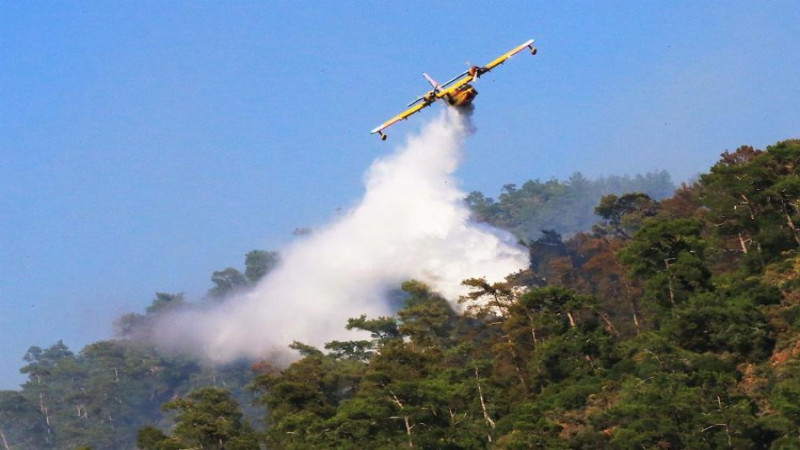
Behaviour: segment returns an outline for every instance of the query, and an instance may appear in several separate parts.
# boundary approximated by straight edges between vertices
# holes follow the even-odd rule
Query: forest
[[[666,173],[589,180],[577,173],[565,181],[534,181],[505,186],[496,200],[474,191],[466,199],[475,219],[513,233],[530,252],[530,267],[497,284],[478,278],[463,280],[470,293],[460,298],[458,310],[420,281],[409,280],[401,285],[402,303],[392,317],[353,317],[341,327],[362,331],[370,339],[329,342],[319,349],[298,341],[290,345],[299,358],[286,368],[265,360],[215,366],[184,356],[166,354],[139,339],[158,316],[172,310],[194,306],[179,293],[157,293],[145,312],[125,314],[116,321],[116,338],[94,343],[75,353],[60,341],[47,348],[30,347],[20,369],[28,378],[18,391],[0,391],[0,445],[4,449],[232,449],[405,448],[442,449],[800,449],[800,140],[786,140],[761,150],[746,146],[722,153],[719,161],[695,181],[674,189]],[[233,294],[251,288],[281,260],[278,252],[255,250],[246,254],[243,271],[231,267],[213,273],[206,302],[223,302]]]

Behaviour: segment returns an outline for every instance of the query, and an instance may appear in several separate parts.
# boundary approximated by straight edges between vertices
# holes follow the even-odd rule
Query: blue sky
[[[420,75],[423,70],[442,81],[465,69],[465,61],[482,64],[531,37],[541,50],[535,58],[523,53],[479,81],[474,120],[477,131],[467,144],[467,157],[458,173],[463,188],[496,196],[502,185],[534,179],[565,178],[578,171],[588,176],[631,174],[667,169],[678,182],[708,169],[722,151],[747,144],[762,147],[799,134],[800,3],[793,1],[751,2],[724,1],[394,2],[318,2],[0,1],[0,328],[0,388],[15,388],[23,379],[17,372],[29,345],[48,346],[60,338],[76,352],[87,343],[111,336],[111,320],[128,311],[143,311],[157,291],[184,292],[193,299],[210,287],[210,273],[229,266],[242,267],[243,255],[253,249],[280,249],[296,227],[321,225],[361,197],[363,173],[375,157],[388,152],[434,114],[428,110],[390,129],[390,141],[382,142],[367,133],[429,87]]]

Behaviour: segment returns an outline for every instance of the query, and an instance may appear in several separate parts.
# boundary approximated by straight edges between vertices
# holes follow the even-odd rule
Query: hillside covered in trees
[[[496,201],[474,192],[467,199],[477,219],[512,231],[530,248],[530,267],[500,283],[490,284],[479,278],[464,280],[471,292],[460,300],[460,312],[419,281],[403,283],[403,306],[391,317],[354,317],[341,326],[368,332],[372,339],[330,342],[318,349],[297,341],[291,346],[301,357],[287,368],[264,361],[216,368],[187,358],[165,355],[136,339],[160,313],[176,308],[191,308],[180,294],[159,294],[144,314],[130,314],[118,319],[119,338],[95,343],[75,354],[60,342],[47,349],[31,347],[22,370],[29,378],[19,391],[0,391],[0,445],[8,449],[84,448],[203,449],[411,448],[541,448],[800,449],[800,141],[791,139],[761,151],[748,146],[727,153],[695,183],[663,196],[664,175],[640,177],[647,185],[600,192],[588,207],[585,203],[593,182],[576,175],[567,182],[527,182],[520,189],[508,185]],[[256,251],[247,255],[244,274],[233,267],[214,273],[207,301],[219,301],[254,284],[277,263],[277,253]],[[596,213],[595,224],[576,229],[587,209]]]

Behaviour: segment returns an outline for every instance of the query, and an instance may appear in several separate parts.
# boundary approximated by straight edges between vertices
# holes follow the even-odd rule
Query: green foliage
[[[702,237],[703,225],[699,220],[693,219],[646,220],[643,227],[634,235],[630,244],[620,252],[620,260],[629,265],[632,275],[646,280],[644,299],[649,300],[661,307],[671,307],[685,301],[695,292],[704,292],[711,288],[710,280],[711,274],[705,259],[706,242]]]
[[[215,271],[212,275],[211,280],[215,286],[209,290],[208,295],[212,298],[221,299],[236,293],[240,291],[248,285],[248,279],[235,268],[230,267],[223,270]]]
[[[183,294],[171,294],[158,292],[150,307],[145,308],[148,314],[160,314],[166,311],[181,307],[185,304],[184,301]]]
[[[632,192],[641,192],[654,199],[660,199],[671,195],[674,187],[668,174],[664,171],[633,177],[624,177],[614,176],[592,180],[587,179],[578,172],[565,181],[552,180],[545,182],[535,180],[527,181],[519,188],[513,184],[505,185],[496,201],[479,192],[472,192],[466,200],[476,219],[513,232],[517,237],[526,241],[532,241],[539,237],[542,230],[554,230],[566,236],[589,229],[595,221],[594,208],[604,195],[614,194],[620,195]]]
[[[267,435],[268,441],[278,447],[302,446],[306,442],[313,441],[324,421],[334,416],[337,406],[354,395],[364,369],[362,362],[350,359],[325,355],[317,349],[303,344],[296,343],[292,346],[302,352],[303,358],[282,372],[269,372],[258,375],[252,385],[260,391],[266,393],[262,400],[270,412],[268,420],[269,430]]]
[[[253,286],[260,280],[270,272],[276,268],[280,260],[278,252],[272,251],[254,250],[245,254],[245,270],[243,275],[238,269],[231,267],[221,270],[213,272],[211,280],[214,285],[208,292],[208,296],[212,299],[221,300],[241,292]]]
[[[597,234],[603,236],[608,235],[626,239],[631,237],[637,230],[641,228],[646,218],[655,216],[658,211],[658,203],[645,194],[637,192],[623,195],[619,197],[613,194],[602,197],[599,204],[595,209],[595,213],[605,221],[594,226],[593,231]]]
[[[0,430],[7,442],[20,448],[45,448],[49,445],[50,430],[45,421],[41,419],[39,409],[22,394],[14,391],[0,391]]]
[[[762,270],[766,264],[780,259],[782,252],[800,247],[800,178],[800,140],[788,140],[767,148],[767,151],[756,150],[751,147],[741,147],[733,153],[726,152],[709,173],[701,176],[701,200],[710,207],[710,218],[714,221],[718,235],[734,248],[743,253],[742,266],[752,273]]]
[[[162,406],[165,411],[176,411],[175,425],[172,430],[172,439],[179,441],[184,448],[215,448],[228,450],[244,448],[258,448],[258,440],[255,433],[246,422],[242,422],[242,413],[229,391],[220,388],[210,387],[204,387],[189,393],[187,397],[169,401]]]
[[[137,434],[137,448],[141,450],[180,450],[185,446],[176,440],[169,437],[159,429],[153,426],[148,425],[140,429]]]
[[[698,352],[730,353],[738,359],[760,360],[768,356],[772,349],[769,326],[764,315],[751,298],[739,295],[729,296],[712,293],[702,293],[692,297],[685,303],[674,309],[670,315],[664,320],[663,329],[676,343],[686,349]]]
[[[357,341],[332,341],[325,344],[325,349],[330,351],[331,355],[339,359],[352,359],[357,361],[366,362],[371,358],[374,353],[372,350],[373,346],[372,342],[364,340]]]
[[[346,328],[349,330],[355,329],[370,332],[372,338],[380,342],[400,338],[400,333],[395,319],[390,317],[381,317],[374,319],[367,319],[366,315],[363,315],[358,318],[353,318],[349,319]]]
[[[245,276],[250,284],[255,284],[278,265],[279,260],[279,256],[277,252],[273,251],[254,250],[246,254],[245,261]]]
[[[241,398],[248,398],[243,386],[250,380],[245,367],[218,368],[202,366],[194,362],[175,357],[164,357],[151,348],[131,342],[117,341],[100,341],[87,346],[76,355],[61,342],[45,349],[33,346],[25,356],[27,364],[20,370],[29,376],[20,392],[0,396],[0,431],[5,435],[10,448],[29,448],[34,449],[90,447],[97,450],[127,448],[133,448],[137,441],[137,430],[149,422],[163,429],[170,425],[171,419],[160,412],[162,403],[198,385],[225,384]],[[178,448],[170,441],[166,441],[153,448],[165,449]]]
[[[204,387],[191,392],[184,398],[173,399],[162,406],[165,411],[175,411],[175,424],[172,428],[172,437],[152,425],[143,426],[137,433],[137,447],[142,450],[176,450],[190,448],[230,450],[252,450],[259,449],[259,434],[251,428],[249,424],[242,419],[243,415],[238,405],[228,390],[214,387]]]

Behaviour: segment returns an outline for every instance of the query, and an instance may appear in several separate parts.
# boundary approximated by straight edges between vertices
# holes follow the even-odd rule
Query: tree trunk
[[[40,391],[40,412],[44,414],[46,420],[47,430],[48,436],[51,432],[51,430],[48,410],[47,406],[44,400],[44,395]]]
[[[632,318],[637,334],[640,332],[641,328],[640,322],[638,316],[638,306],[634,297],[630,294],[630,303],[632,311]]]
[[[0,430],[0,437],[2,440],[2,442],[4,450],[11,450],[7,442],[5,434]]]
[[[413,425],[410,424],[409,415],[403,415],[403,418],[405,426],[408,439],[408,445],[410,448],[414,448],[412,437],[412,433]],[[401,410],[404,410],[404,406],[397,396],[390,390],[391,397],[393,402],[398,405]]]
[[[404,417],[404,421],[408,438],[408,446],[413,449],[412,432],[412,426],[410,426],[409,418],[407,414]]]
[[[521,384],[525,392],[528,392],[528,387],[521,369],[519,365],[519,361],[520,359],[516,351],[512,340],[510,334],[506,333],[503,335],[506,339],[507,343],[509,347],[509,352],[511,356],[511,361],[514,367]],[[502,327],[502,322],[497,322],[488,325],[501,325]],[[535,333],[534,338],[535,340]]]
[[[532,340],[533,340],[534,348],[535,349],[538,343],[536,332],[534,324],[534,320],[532,315],[530,311],[526,307],[526,313],[528,320],[529,318],[529,323],[530,327]]]
[[[619,337],[619,333],[616,329],[606,313],[603,312],[599,314],[599,317],[603,320],[606,325],[606,331],[608,331],[611,335]],[[635,317],[635,312],[634,314],[634,319]]]
[[[744,254],[746,254],[749,252],[748,251],[745,239],[744,238],[741,233],[740,231],[738,234],[738,237],[741,249]]]
[[[676,306],[674,295],[673,284],[673,277],[670,269],[670,265],[669,261],[673,258],[669,258],[664,260],[666,270],[668,278],[668,285],[669,297],[672,307]]]
[[[495,423],[491,418],[488,412],[484,398],[482,393],[482,389],[477,368],[474,369],[479,396],[481,406],[485,421],[489,425],[490,429],[489,433],[487,433],[488,442],[491,443],[492,441],[491,429],[494,429]]]
[[[510,334],[506,333],[505,335],[507,342],[509,346],[509,353],[511,354],[512,362],[514,366],[519,379],[525,392],[528,392],[528,387],[521,368],[519,365],[519,361],[520,359],[516,351],[512,340]]]
[[[572,313],[570,312],[572,311],[566,311],[567,316],[569,320],[571,328],[575,329],[576,327],[576,322]]]
[[[787,207],[786,203],[782,197],[781,200],[782,208],[786,218],[788,226],[792,230],[794,238],[798,245],[800,245],[800,233],[797,228],[792,218],[789,210]]]
[[[746,205],[747,205],[751,220],[755,220],[755,213],[751,204],[751,203],[745,194],[741,194],[741,197]]]
[[[640,324],[638,310],[638,306],[636,302],[635,297],[633,293],[633,288],[630,283],[627,277],[623,275],[621,279],[625,288],[625,296],[628,300],[631,306],[632,314],[632,318],[635,328],[637,335],[640,331]],[[620,268],[620,273],[625,273],[624,269],[617,258],[615,258],[615,262],[616,266]]]

